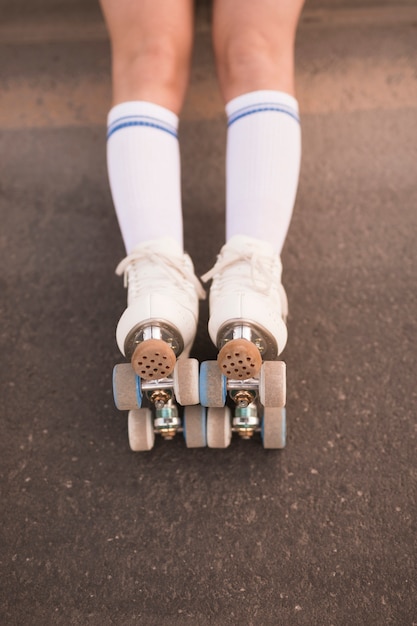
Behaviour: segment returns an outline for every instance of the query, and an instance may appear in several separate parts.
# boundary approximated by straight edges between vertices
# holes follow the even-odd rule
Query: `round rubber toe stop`
[[[131,360],[132,366],[136,374],[141,378],[147,380],[154,380],[168,377],[172,372],[175,366],[176,360],[175,354],[170,346],[162,340],[158,339],[148,339],[138,344],[134,352]]]
[[[251,342],[245,339],[236,339],[227,342],[219,352],[217,361],[221,371],[227,378],[243,380],[251,378],[258,375],[262,364],[262,359],[258,348]]]

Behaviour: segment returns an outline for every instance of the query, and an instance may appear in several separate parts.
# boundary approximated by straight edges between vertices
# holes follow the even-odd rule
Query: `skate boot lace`
[[[166,280],[168,279],[170,285],[172,284],[184,291],[191,284],[194,288],[200,300],[204,300],[206,296],[205,291],[200,282],[187,262],[188,257],[185,255],[181,258],[172,256],[159,251],[157,252],[145,246],[139,250],[134,251],[123,259],[118,265],[116,269],[116,274],[120,276],[124,274],[124,286],[129,288],[129,296],[135,299],[145,290],[167,289]],[[158,267],[161,271],[157,273],[144,271],[140,269],[140,264],[144,261]]]
[[[247,276],[249,279],[252,287],[257,291],[264,294],[269,294],[273,287],[278,287],[273,280],[273,276],[279,269],[279,259],[277,258],[264,255],[252,251],[244,252],[229,250],[226,257],[220,254],[214,266],[214,267],[202,276],[201,280],[205,283],[212,279],[216,278],[216,286],[220,289],[232,290],[241,289],[245,286],[243,282]],[[238,269],[239,265],[243,272],[224,271],[234,267]],[[250,272],[245,271],[245,267],[250,267]]]

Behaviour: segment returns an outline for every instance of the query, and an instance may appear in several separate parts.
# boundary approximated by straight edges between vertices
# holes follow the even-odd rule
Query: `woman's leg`
[[[177,132],[178,116],[183,102],[189,75],[193,33],[193,0],[100,0],[110,35],[112,52],[113,105],[109,114],[107,153],[110,184],[115,207],[127,253],[116,272],[124,275],[128,290],[127,307],[119,322],[116,333],[118,345],[141,378],[156,379],[171,374],[177,355],[189,352],[197,327],[198,295],[202,295],[191,261],[183,251],[182,215],[180,180],[180,158]]]
[[[227,239],[237,234],[246,234],[270,242],[279,254],[282,248],[291,218],[298,182],[301,153],[301,137],[297,102],[294,96],[294,45],[296,28],[304,0],[215,0],[213,34],[219,81],[229,120],[227,150],[227,196],[226,203],[227,225],[226,229]]]
[[[285,320],[287,311],[286,297],[281,282],[281,263],[279,258],[291,218],[298,182],[301,152],[300,127],[297,102],[294,96],[294,44],[296,28],[303,1],[297,0],[214,0],[213,37],[219,81],[228,117],[226,172],[226,242],[215,266],[203,279],[213,278],[210,294],[210,311],[209,330],[210,336],[219,349],[219,365],[226,377],[248,379],[248,372],[255,376],[260,368],[262,359],[275,360],[285,347],[287,336]]]
[[[110,35],[112,56],[113,107],[108,116],[108,171],[114,204],[126,249],[129,254],[138,244],[160,237],[162,231],[169,234],[182,248],[182,215],[180,177],[180,156],[177,132],[179,114],[183,101],[189,76],[193,34],[193,0],[178,0],[174,3],[168,0],[100,0]]]

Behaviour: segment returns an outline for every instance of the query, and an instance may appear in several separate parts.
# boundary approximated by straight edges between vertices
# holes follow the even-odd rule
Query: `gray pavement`
[[[416,624],[416,462],[417,154],[416,6],[414,2],[309,2],[297,39],[297,83],[303,123],[303,164],[295,214],[283,255],[284,277],[290,300],[289,342],[284,354],[288,369],[288,443],[284,452],[264,451],[259,441],[234,441],[227,451],[187,450],[180,438],[170,443],[158,441],[152,453],[134,454],[128,449],[126,416],[113,408],[110,370],[120,359],[114,340],[114,329],[125,302],[125,293],[113,269],[124,253],[109,194],[105,161],[105,119],[110,97],[108,41],[95,3],[74,4],[62,1],[32,3],[33,15],[23,11],[24,2],[1,2],[0,148],[1,350],[1,566],[0,623],[10,625],[257,625],[411,626]],[[200,274],[210,268],[224,239],[224,157],[225,119],[215,85],[206,3],[199,4],[193,79],[181,125],[186,246]],[[207,307],[204,303],[194,355],[201,360],[215,356],[206,333]]]

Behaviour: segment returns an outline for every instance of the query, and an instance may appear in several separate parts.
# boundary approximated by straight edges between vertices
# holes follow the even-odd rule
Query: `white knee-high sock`
[[[180,177],[180,157],[177,131],[178,127],[178,117],[171,111],[153,103],[138,101],[132,101],[117,105],[111,109],[108,118],[107,149],[107,160],[109,180],[114,204],[124,243],[128,254],[140,243],[169,235],[183,247],[183,232]]]
[[[226,106],[228,125],[226,167],[226,240],[237,234],[250,236],[270,242],[280,255],[291,219],[298,183],[301,155],[301,134],[297,100],[287,93],[267,90],[251,92],[231,100]]]

